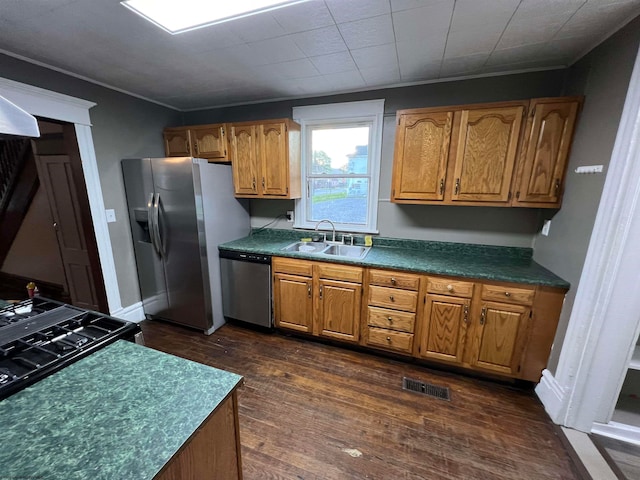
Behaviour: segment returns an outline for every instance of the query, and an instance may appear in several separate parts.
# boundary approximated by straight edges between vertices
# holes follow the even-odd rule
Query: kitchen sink
[[[321,242],[296,242],[281,249],[284,251],[294,252],[315,253],[320,253],[324,250],[329,246],[327,243]]]
[[[357,258],[359,259],[364,258],[370,249],[370,247],[357,246],[353,245],[333,244],[322,242],[296,242],[283,248],[282,251],[295,252],[300,252],[312,254],[324,254],[339,257]]]
[[[329,255],[345,257],[354,258],[364,258],[370,249],[370,247],[359,246],[349,245],[332,245],[322,252],[323,253]]]

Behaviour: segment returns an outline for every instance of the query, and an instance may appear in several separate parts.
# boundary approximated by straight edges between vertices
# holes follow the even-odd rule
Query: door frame
[[[584,265],[555,375],[546,369],[536,392],[555,423],[586,432],[597,432],[640,444],[640,428],[610,422],[625,377],[634,346],[640,332],[640,296],[632,289],[637,283],[640,267],[640,253],[634,240],[640,237],[640,50],[636,58],[614,147]]]
[[[89,111],[96,103],[6,79],[0,77],[0,94],[32,115],[74,124],[90,209],[107,299],[110,315],[121,316],[131,313],[122,307],[112,248],[108,228],[103,197],[92,134]]]

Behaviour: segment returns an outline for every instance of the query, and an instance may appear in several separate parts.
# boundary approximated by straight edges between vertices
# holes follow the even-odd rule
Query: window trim
[[[348,232],[377,234],[378,206],[383,123],[384,107],[384,99],[374,100],[317,105],[297,107],[293,107],[293,119],[301,125],[301,148],[302,158],[301,165],[302,197],[295,200],[295,219],[294,228],[313,229],[317,223],[306,220],[306,208],[308,200],[306,195],[307,189],[307,154],[308,150],[307,127],[311,125],[352,122],[372,122],[369,147],[370,169],[369,201],[368,206],[367,224],[359,226],[344,224],[337,224],[335,229]]]

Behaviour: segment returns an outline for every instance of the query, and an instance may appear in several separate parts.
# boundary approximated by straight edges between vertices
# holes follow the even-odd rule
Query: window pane
[[[315,127],[311,129],[311,174],[342,174],[347,173],[368,174],[368,160],[369,126],[358,126],[356,127],[337,127],[325,128]]]
[[[367,225],[368,207],[369,178],[312,178],[310,182],[310,200],[308,204],[308,217],[311,221],[316,222],[322,219],[329,219],[337,223],[363,225]]]

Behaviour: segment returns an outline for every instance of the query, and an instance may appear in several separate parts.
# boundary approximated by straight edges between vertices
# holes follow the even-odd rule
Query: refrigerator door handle
[[[148,203],[147,221],[151,243],[155,251],[160,254],[155,236],[154,218],[153,214],[154,206],[154,201],[155,197],[153,193],[150,193]]]
[[[156,198],[154,208],[154,221],[155,235],[157,243],[157,250],[159,254],[162,258],[165,258],[165,251],[163,243],[159,225],[160,209],[160,194],[156,192]]]

